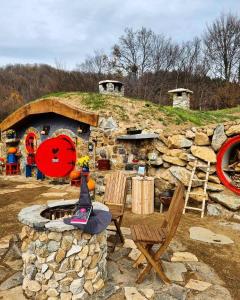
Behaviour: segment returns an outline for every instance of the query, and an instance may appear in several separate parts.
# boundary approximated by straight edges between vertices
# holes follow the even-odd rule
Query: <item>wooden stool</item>
[[[20,173],[20,167],[19,163],[6,163],[6,175],[19,175]]]

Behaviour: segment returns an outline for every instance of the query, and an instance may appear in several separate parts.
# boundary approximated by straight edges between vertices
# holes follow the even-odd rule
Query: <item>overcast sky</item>
[[[163,33],[178,41],[187,40],[201,35],[207,23],[211,23],[222,12],[232,12],[240,15],[240,0],[127,0],[13,0],[1,0],[0,34],[0,65],[19,63],[46,63],[54,65],[56,61],[68,69],[73,68],[96,49],[102,49],[109,51],[112,46],[123,32],[125,27],[139,28],[143,26],[151,29],[157,33]]]

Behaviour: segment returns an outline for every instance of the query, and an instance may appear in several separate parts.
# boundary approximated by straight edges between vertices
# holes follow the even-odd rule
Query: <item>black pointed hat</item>
[[[73,218],[65,218],[63,222],[69,225],[72,225],[84,231],[85,232],[92,234],[97,234],[101,232],[107,228],[107,227],[111,222],[111,213],[108,211],[97,209],[96,210],[92,210],[92,212],[87,223],[88,224],[71,224],[71,219]],[[86,180],[86,176],[82,175],[81,178],[81,190],[79,199],[77,203],[76,204],[76,212],[80,207],[85,206],[92,206],[91,198],[89,192]]]

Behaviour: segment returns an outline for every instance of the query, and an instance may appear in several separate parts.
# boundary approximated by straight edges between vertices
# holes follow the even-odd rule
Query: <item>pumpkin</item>
[[[10,147],[8,150],[8,154],[15,154],[17,152],[17,148],[14,147]]]
[[[87,184],[89,191],[93,191],[95,188],[95,181],[91,178],[90,177],[87,183]]]
[[[79,179],[81,174],[82,173],[78,170],[74,170],[70,172],[69,176],[71,180]]]

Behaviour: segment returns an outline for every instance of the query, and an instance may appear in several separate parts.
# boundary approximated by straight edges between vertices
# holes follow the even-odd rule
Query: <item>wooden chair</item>
[[[107,178],[107,179],[104,198],[104,204],[108,206],[110,211],[112,215],[112,221],[114,224],[116,228],[116,230],[110,230],[115,232],[119,237],[122,243],[124,243],[124,238],[120,228],[122,222],[125,205],[126,199],[127,186],[126,184],[127,178],[125,174],[122,172],[118,171],[113,173]]]
[[[132,237],[137,247],[142,253],[135,262],[134,265],[136,268],[146,257],[147,261],[147,266],[142,270],[137,279],[136,283],[141,283],[146,275],[150,272],[151,268],[154,268],[156,272],[159,276],[162,281],[166,283],[170,283],[170,281],[164,272],[160,260],[161,257],[167,248],[175,234],[181,218],[184,206],[184,191],[185,189],[183,184],[179,183],[174,193],[168,212],[160,226],[154,226],[154,227],[142,224],[134,225],[131,226],[131,231]],[[152,249],[154,244],[160,244],[160,248],[155,252]]]

